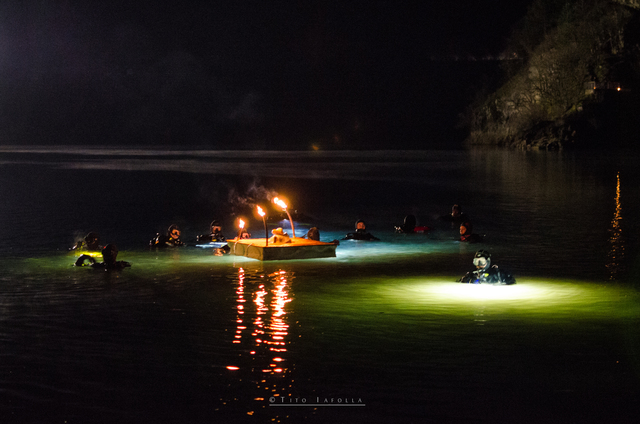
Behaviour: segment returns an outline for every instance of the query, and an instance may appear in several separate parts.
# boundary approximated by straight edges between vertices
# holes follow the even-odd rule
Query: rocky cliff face
[[[637,0],[622,0],[618,1],[592,0],[570,2],[551,11],[550,5],[559,3],[552,0],[539,0],[534,2],[525,22],[532,26],[537,21],[552,22],[552,26],[544,30],[537,43],[532,41],[533,35],[520,35],[520,49],[517,42],[505,56],[509,59],[512,75],[500,89],[488,97],[485,102],[474,107],[467,117],[470,131],[467,142],[471,144],[485,144],[502,145],[530,149],[553,149],[594,146],[603,138],[623,144],[638,131],[637,119],[630,112],[640,106],[640,99],[637,93],[640,87],[640,7]]]

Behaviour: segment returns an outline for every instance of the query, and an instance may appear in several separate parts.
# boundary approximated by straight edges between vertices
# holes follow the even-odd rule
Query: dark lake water
[[[342,423],[507,422],[634,422],[640,410],[640,297],[638,293],[640,191],[637,153],[526,152],[497,150],[346,152],[246,152],[179,150],[26,149],[0,148],[0,356],[0,421],[26,423],[201,423],[224,422]],[[319,227],[322,241],[342,238],[362,218],[380,242],[341,241],[336,258],[264,262],[232,255],[218,256],[192,245],[213,219],[221,220],[226,237],[234,237],[236,217],[245,217],[254,237],[264,236],[263,223],[252,215],[253,204],[269,205],[265,197],[276,194],[288,198],[290,209],[306,215],[296,222],[296,234],[301,237],[311,225]],[[117,273],[72,267],[76,256],[67,249],[90,230],[100,233],[102,243],[114,242],[131,267]],[[471,268],[475,250],[490,250],[494,262],[516,275],[517,285],[501,287],[464,285],[453,282]],[[473,244],[459,242],[457,231],[436,219],[449,212],[454,202],[462,205],[484,242]],[[149,251],[147,241],[173,223],[180,225],[185,247],[168,251]],[[392,229],[409,213],[434,230],[427,234],[397,235]],[[273,220],[268,226],[290,228],[288,222]]]

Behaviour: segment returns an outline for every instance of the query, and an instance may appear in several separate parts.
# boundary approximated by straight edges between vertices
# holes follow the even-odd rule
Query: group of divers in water
[[[98,233],[90,232],[81,240],[76,243],[70,250],[83,252],[74,263],[75,266],[86,266],[107,271],[112,270],[119,270],[132,266],[129,262],[117,260],[118,249],[113,243],[101,246]],[[511,273],[491,263],[491,254],[485,250],[479,250],[474,254],[473,263],[476,268],[464,274],[457,282],[472,284],[512,285],[517,282]],[[473,227],[470,220],[458,204],[454,204],[450,214],[440,216],[438,220],[450,223],[453,227],[459,225],[460,241],[472,243],[481,242],[483,237],[473,232]],[[216,246],[213,250],[215,255],[223,255],[230,252],[226,237],[222,233],[222,228],[219,221],[215,220],[211,223],[209,234],[203,234],[196,237],[197,242]],[[180,247],[186,245],[180,240],[181,232],[177,225],[173,224],[168,229],[166,234],[157,234],[149,243],[150,248],[171,248]],[[407,215],[402,225],[395,228],[396,233],[408,234],[421,233],[428,233],[432,228],[425,226],[417,226],[415,215]],[[358,220],[355,225],[355,231],[347,234],[342,240],[378,241],[381,240],[367,231],[366,224],[363,220]],[[273,230],[269,243],[277,245],[290,242],[290,236],[280,227]],[[318,227],[311,227],[304,238],[319,241],[320,235]],[[249,239],[252,235],[242,228],[238,234],[238,239]],[[99,262],[89,253],[98,252],[102,253],[103,262]]]

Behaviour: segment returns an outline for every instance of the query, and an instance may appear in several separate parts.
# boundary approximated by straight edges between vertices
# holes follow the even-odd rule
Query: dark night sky
[[[453,58],[481,57],[499,54],[512,27],[525,14],[528,1],[486,2],[451,0],[444,2],[361,1],[318,1],[296,2],[249,1],[156,2],[148,1],[22,1],[1,2],[0,16],[0,124],[4,127],[1,144],[140,144],[207,145],[211,147],[307,148],[312,145],[347,148],[382,147],[399,140],[410,148],[422,146],[427,139],[451,137],[455,117],[484,72],[495,72],[495,64],[469,67],[469,62],[453,62]]]

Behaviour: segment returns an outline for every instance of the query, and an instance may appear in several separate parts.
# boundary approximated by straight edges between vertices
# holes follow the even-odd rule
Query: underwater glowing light
[[[488,284],[466,284],[433,280],[411,280],[390,285],[376,285],[376,292],[386,298],[398,300],[398,306],[405,307],[410,304],[429,305],[440,307],[472,303],[480,301],[484,304],[503,305],[516,308],[552,308],[569,304],[590,303],[600,301],[603,294],[601,288],[592,285],[578,284],[570,281],[552,280],[527,280],[508,286],[496,286]]]
[[[457,314],[479,305],[497,307],[501,310],[505,308],[515,311],[520,310],[530,316],[532,314],[564,311],[577,309],[591,313],[606,299],[620,299],[619,289],[615,287],[607,287],[568,280],[548,279],[525,279],[513,285],[503,286],[464,284],[439,280],[412,279],[403,281],[397,281],[393,284],[368,284],[367,291],[374,291],[378,299],[389,307],[409,311],[415,308],[416,312],[427,310]]]
[[[437,284],[432,287],[429,287],[426,291],[433,295],[445,296],[450,299],[471,300],[475,299],[494,300],[512,300],[533,299],[546,296],[543,290],[529,285],[519,284],[504,286],[496,286],[488,284],[461,284],[447,283],[445,284]]]
[[[87,255],[94,258],[102,258],[103,255],[102,255],[101,251],[92,251],[76,250],[77,254],[78,257],[83,255]]]

